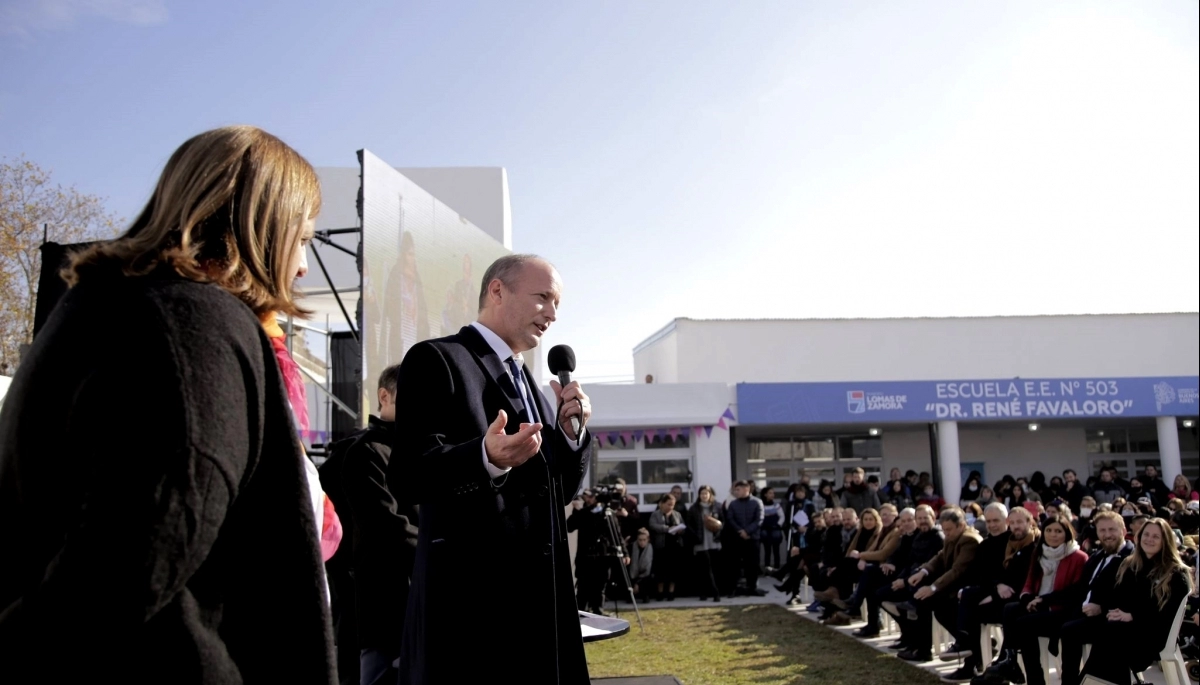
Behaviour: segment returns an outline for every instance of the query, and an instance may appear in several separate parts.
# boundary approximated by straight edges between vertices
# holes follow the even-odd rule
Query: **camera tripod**
[[[604,510],[607,549],[603,557],[616,559],[616,565],[620,568],[623,581],[638,620],[639,629],[644,633],[644,626],[637,603],[629,570],[625,562],[627,557],[614,510],[610,507],[606,506]],[[619,615],[619,599],[614,595],[613,600],[614,612]]]

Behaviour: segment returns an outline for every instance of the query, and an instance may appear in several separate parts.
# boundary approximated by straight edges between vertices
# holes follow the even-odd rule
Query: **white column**
[[[939,493],[946,502],[957,505],[962,484],[961,482],[958,426],[956,421],[942,421],[937,423],[938,448],[941,482],[941,489]]]
[[[1176,476],[1182,473],[1180,450],[1177,425],[1175,416],[1156,417],[1160,460],[1160,473],[1164,482],[1171,487]]]

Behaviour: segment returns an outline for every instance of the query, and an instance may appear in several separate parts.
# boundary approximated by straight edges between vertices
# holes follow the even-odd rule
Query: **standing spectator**
[[[684,494],[682,486],[678,485],[675,485],[671,488],[670,493],[675,499],[675,511],[686,520],[686,514],[688,510],[688,504],[684,502]]]
[[[997,502],[993,489],[989,486],[983,485],[980,490],[979,498],[976,501],[980,506],[985,508],[990,505]]]
[[[1181,500],[1185,503],[1192,500],[1200,500],[1200,492],[1193,490],[1189,480],[1182,474],[1175,476],[1173,487],[1168,499],[1177,499]]]
[[[1127,684],[1131,682],[1131,672],[1141,672],[1158,659],[1158,654],[1170,637],[1170,631],[1180,603],[1184,601],[1192,588],[1191,571],[1182,563],[1169,523],[1157,518],[1149,521],[1141,530],[1134,551],[1122,562],[1117,574],[1115,607],[1106,613],[1107,625],[1099,632],[1083,672],[1114,683]]]
[[[985,536],[989,535],[988,525],[985,519],[983,508],[976,502],[970,502],[962,508],[967,521],[981,536]],[[1000,515],[1000,519],[1002,522],[1007,514],[1006,509],[1004,514]]]
[[[870,489],[865,482],[865,471],[860,467],[855,469],[848,475],[849,481],[841,496],[841,507],[853,509],[859,515],[867,508],[878,510],[881,504],[877,492]]]
[[[760,532],[760,539],[764,554],[764,564],[767,573],[772,573],[781,566],[780,557],[780,547],[783,541],[784,509],[782,505],[775,501],[774,488],[768,487],[762,490],[762,498],[764,510],[764,517]]]
[[[393,365],[382,371],[377,385],[378,417],[370,415],[368,429],[347,448],[341,468],[341,481],[351,516],[354,596],[360,664],[360,684],[370,685],[384,678],[394,682],[399,675],[391,665],[399,655],[418,538],[418,513],[416,507],[399,502],[388,489],[386,477],[391,456],[399,366]]]
[[[981,484],[980,477],[973,473],[961,489],[959,505],[965,508],[970,503],[976,502],[980,496]]]
[[[319,182],[311,165],[281,140],[255,127],[233,126],[200,133],[172,153],[144,210],[124,235],[77,253],[66,271],[70,287],[24,356],[0,413],[0,512],[13,529],[0,564],[0,660],[8,683],[26,673],[38,682],[137,682],[330,684],[338,681],[323,568],[322,514],[314,509],[316,468],[302,451],[282,370],[260,317],[303,313],[292,294],[321,204]],[[288,645],[286,659],[273,645]]]
[[[1024,487],[1018,483],[1014,483],[1009,490],[1009,494],[1007,498],[1007,505],[1009,509],[1016,508],[1022,506],[1027,499]]]
[[[736,545],[735,555],[745,576],[747,594],[755,596],[764,596],[766,593],[758,589],[759,562],[758,541],[764,515],[763,501],[750,495],[750,483],[744,480],[738,480],[734,486],[735,499],[728,505],[726,526],[732,531]]]
[[[688,511],[688,525],[693,537],[696,541],[694,548],[695,557],[699,564],[698,576],[701,589],[699,597],[703,602],[711,595],[714,602],[720,602],[720,592],[717,577],[719,567],[717,557],[721,549],[720,532],[723,526],[721,517],[722,509],[716,501],[715,489],[708,485],[702,485],[698,492],[698,500]]]
[[[1151,465],[1147,465],[1143,474],[1142,483],[1146,490],[1150,493],[1154,506],[1162,506],[1170,496],[1171,489],[1167,487],[1160,474],[1158,467]]]
[[[889,479],[884,485],[884,491],[890,491],[893,484],[899,481],[905,488],[907,484],[903,479],[901,469],[893,467],[890,471],[889,475]]]
[[[1078,480],[1076,472],[1072,469],[1067,469],[1063,471],[1064,485],[1063,491],[1060,495],[1074,511],[1079,509],[1083,497],[1091,494],[1088,488],[1083,483]]]
[[[883,495],[883,499],[897,507],[898,510],[914,507],[915,503],[910,495],[905,481],[901,480],[896,480],[891,482]]]
[[[818,514],[826,509],[838,508],[839,504],[838,499],[833,492],[833,481],[821,480],[817,491],[813,496],[813,501],[815,510]]]
[[[1091,495],[1094,499],[1094,503],[1104,503],[1111,504],[1118,498],[1125,497],[1126,493],[1118,484],[1114,482],[1115,474],[1115,470],[1107,468],[1100,470],[1099,480],[1094,487]],[[1082,502],[1079,509],[1082,510]]]
[[[613,483],[613,488],[618,494],[619,505],[615,511],[618,521],[619,531],[627,547],[636,536],[637,532],[643,525],[642,516],[639,510],[637,498],[628,494],[626,480],[617,477]]]
[[[1152,503],[1154,500],[1154,496],[1144,485],[1143,477],[1139,476],[1134,476],[1130,481],[1130,487],[1127,492],[1125,498],[1126,502],[1136,503],[1139,498],[1146,497],[1151,498]]]
[[[1026,487],[1028,491],[1036,492],[1042,501],[1048,501],[1053,499],[1058,496],[1051,493],[1044,474],[1040,471],[1035,471],[1032,475]]]
[[[924,504],[932,508],[934,512],[939,512],[946,504],[945,500],[936,493],[932,484],[927,482],[923,486],[920,494],[917,498],[917,504],[920,505]]]
[[[665,586],[667,601],[675,601],[675,587],[683,544],[683,538],[681,529],[682,519],[679,513],[674,511],[675,498],[670,493],[659,498],[658,507],[650,516],[649,525],[654,552],[655,562],[653,573],[657,587],[657,599],[663,599]]]
[[[650,541],[650,533],[646,528],[637,530],[635,543],[632,547],[631,551],[629,569],[632,590],[639,600],[647,603],[650,599],[650,591],[653,581],[652,571],[653,567],[654,551]]]
[[[1055,476],[1050,479],[1050,482],[1048,488],[1049,499],[1061,498],[1065,489],[1065,485],[1061,476]]]
[[[567,532],[577,532],[575,564],[577,608],[601,615],[604,601],[604,592],[608,577],[609,566],[606,554],[608,544],[608,524],[605,517],[604,509],[591,489],[584,489],[579,498],[572,500],[573,511],[567,519]]]

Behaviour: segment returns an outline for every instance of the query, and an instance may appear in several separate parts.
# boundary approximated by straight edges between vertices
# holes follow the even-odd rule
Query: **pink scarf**
[[[304,383],[299,367],[287,349],[285,333],[276,321],[274,312],[260,319],[270,341],[283,378],[294,420],[300,435],[308,434],[310,424],[307,408],[307,401]],[[328,561],[335,553],[343,536],[343,529],[332,502],[327,495],[321,492],[322,510],[319,515],[321,522],[320,539],[323,561]],[[310,488],[319,488],[319,480],[309,476]]]

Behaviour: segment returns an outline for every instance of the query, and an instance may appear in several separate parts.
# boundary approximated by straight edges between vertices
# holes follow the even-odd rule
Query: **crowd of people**
[[[753,483],[738,480],[721,503],[712,487],[702,486],[690,508],[679,505],[681,491],[663,497],[657,509],[643,522],[629,496],[620,497],[614,512],[635,548],[634,587],[643,600],[674,599],[676,587],[685,585],[702,600],[740,593],[762,595],[756,584],[761,572],[774,577],[792,605],[799,605],[803,583],[815,592],[807,609],[828,625],[846,626],[867,617],[853,635],[865,638],[881,635],[883,611],[892,617],[901,632],[892,647],[901,659],[922,663],[933,659],[933,620],[943,627],[953,642],[940,655],[944,661],[961,660],[961,666],[943,677],[947,682],[1045,684],[1041,653],[1046,648],[1061,656],[1060,680],[1066,685],[1079,685],[1085,674],[1123,685],[1159,658],[1179,609],[1194,589],[1200,496],[1181,475],[1168,489],[1153,466],[1129,482],[1107,467],[1085,483],[1070,469],[1048,481],[1039,473],[1027,479],[1006,476],[990,488],[972,473],[955,502],[945,502],[924,473],[893,471],[886,485],[856,469],[836,491],[831,482],[793,484],[779,501],[770,487],[756,492]],[[981,640],[987,625],[1002,625],[1003,638],[993,663],[983,663]],[[601,514],[606,509],[587,491],[570,520]],[[589,566],[600,573],[613,567],[608,560]],[[592,596],[599,600],[603,584],[598,578]],[[1191,618],[1186,631],[1194,631],[1200,619]],[[1085,662],[1084,645],[1094,646]]]

